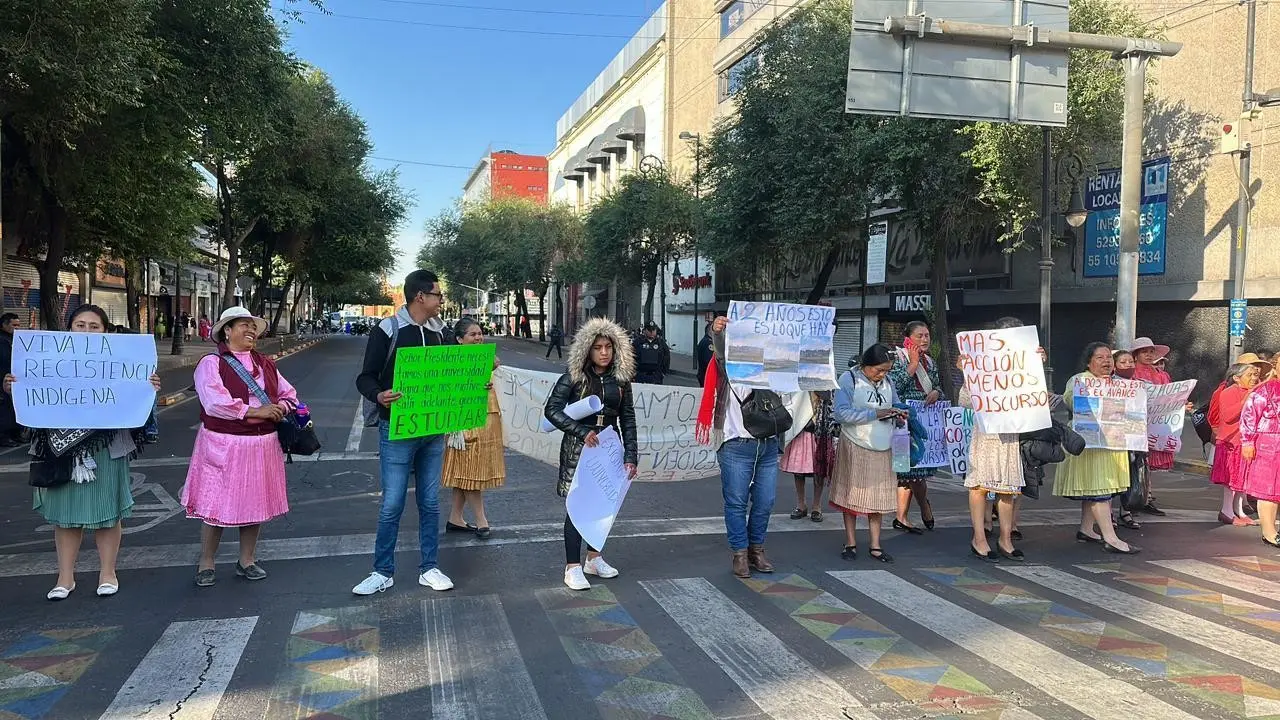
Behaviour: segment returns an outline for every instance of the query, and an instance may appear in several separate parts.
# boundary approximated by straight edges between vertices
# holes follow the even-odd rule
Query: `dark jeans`
[[[779,458],[779,441],[776,437],[763,440],[740,438],[723,442],[717,454],[721,475],[726,529],[730,548],[734,551],[743,550],[753,545],[764,545],[770,516],[776,497],[776,482]]]
[[[566,515],[564,526],[564,536],[567,565],[582,563],[582,546],[584,543],[582,536],[572,522],[568,515]],[[598,552],[598,550],[587,544],[589,552]]]
[[[555,350],[559,358],[563,358],[561,347],[561,343],[553,341],[548,347],[547,352],[545,357],[548,359],[553,349]]]
[[[423,573],[437,566],[438,542],[439,486],[445,448],[445,434],[405,440],[389,440],[389,426],[385,419],[379,422],[380,475],[383,493],[375,542],[374,570],[388,577],[393,577],[395,569],[395,554],[401,516],[405,505],[410,475],[415,476],[421,560],[418,572]]]

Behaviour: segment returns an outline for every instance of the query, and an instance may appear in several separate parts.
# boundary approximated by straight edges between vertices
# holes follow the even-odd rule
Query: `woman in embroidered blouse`
[[[85,529],[92,531],[100,560],[98,597],[114,596],[119,590],[116,562],[122,538],[122,520],[132,515],[133,502],[129,465],[143,443],[140,431],[127,429],[113,430],[40,429],[33,432],[31,454],[42,454],[54,443],[64,448],[59,457],[74,455],[79,466],[72,482],[49,488],[33,488],[33,507],[53,526],[58,568],[57,584],[46,596],[51,602],[66,599],[75,588],[75,568]],[[68,327],[72,333],[106,333],[111,326],[105,311],[95,305],[84,305],[74,311]],[[4,393],[12,394],[15,377],[11,373],[4,378]],[[160,390],[160,378],[153,373],[149,379],[154,389]]]
[[[253,316],[245,307],[227,308],[212,329],[219,353],[205,356],[195,368],[195,385],[202,407],[200,425],[182,498],[188,517],[202,520],[202,549],[195,583],[201,588],[215,585],[215,556],[225,527],[239,528],[239,558],[235,574],[250,580],[264,580],[268,574],[256,562],[256,546],[263,523],[288,511],[284,458],[275,427],[298,404],[296,391],[278,371],[274,363],[254,349],[257,337],[266,330],[266,321]],[[232,365],[232,358],[248,373],[272,402],[264,405]]]
[[[1245,478],[1244,489],[1248,495],[1256,498],[1264,544],[1280,548],[1276,533],[1277,508],[1280,501],[1280,381],[1269,377],[1256,387],[1245,403],[1240,419],[1240,454]]]
[[[888,377],[900,402],[912,400],[932,404],[942,399],[942,388],[938,366],[929,353],[931,338],[929,325],[922,321],[914,321],[905,325],[903,347],[896,350],[894,363]],[[913,496],[920,510],[922,521],[929,530],[934,529],[934,516],[927,495],[927,480],[935,474],[935,468],[915,468],[906,473],[898,473],[897,507],[893,528],[918,535],[923,532],[908,521],[907,514]]]

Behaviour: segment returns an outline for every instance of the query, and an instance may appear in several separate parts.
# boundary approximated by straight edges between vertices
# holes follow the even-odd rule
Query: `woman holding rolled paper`
[[[58,569],[57,585],[45,596],[52,601],[64,600],[76,589],[75,568],[85,529],[93,532],[100,560],[99,582],[95,593],[100,597],[114,596],[121,587],[115,570],[122,537],[122,521],[131,515],[134,503],[131,491],[130,460],[137,456],[144,441],[142,429],[101,430],[65,428],[34,430],[30,448],[32,458],[33,507],[53,526]],[[69,326],[72,333],[107,333],[111,326],[105,311],[94,305],[84,305],[74,311]],[[11,374],[4,377],[4,393],[12,394],[16,378]],[[160,388],[160,378],[153,373],[149,381],[157,392]]]
[[[544,410],[545,419],[564,433],[561,444],[557,494],[562,498],[567,496],[583,448],[599,445],[597,434],[611,427],[618,433],[624,446],[624,465],[629,476],[634,477],[638,460],[637,431],[631,385],[635,372],[633,349],[624,329],[609,320],[596,318],[583,325],[575,335],[568,352],[568,372],[561,376],[551,392]],[[607,563],[597,549],[588,546],[586,563],[582,562],[582,536],[566,513],[564,528],[566,559],[564,582],[572,590],[586,590],[591,587],[585,576],[589,574],[604,578],[617,577],[618,571]],[[572,404],[586,400],[591,396],[599,397],[601,411],[575,420],[566,411]]]

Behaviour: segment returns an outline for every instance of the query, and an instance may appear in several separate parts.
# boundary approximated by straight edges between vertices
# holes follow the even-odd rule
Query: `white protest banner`
[[[967,475],[969,470],[969,456],[974,424],[974,411],[968,408],[958,407],[948,407],[945,412],[945,439],[951,474],[958,477]]]
[[[1147,385],[1142,381],[1077,375],[1073,384],[1072,428],[1084,438],[1087,448],[1136,451],[1142,452],[1148,450],[1147,427]]]
[[[565,500],[567,514],[585,541],[593,548],[603,550],[612,526],[623,503],[631,483],[624,466],[624,448],[621,440],[614,428],[607,428],[597,435],[599,443],[596,447],[583,447],[573,480]]]
[[[1052,425],[1050,410],[1051,396],[1046,384],[1042,362],[1037,351],[1039,347],[1038,334],[1035,327],[1024,326],[1007,329],[961,332],[956,337],[965,384],[972,396],[977,428],[987,433],[1018,433],[1045,429]]]
[[[830,307],[780,303],[731,301],[728,312],[728,324],[726,332],[726,371],[730,381],[741,386],[784,392],[830,390],[837,387],[832,355],[835,309]]]
[[[1147,400],[1148,451],[1180,452],[1182,445],[1181,437],[1186,417],[1186,404],[1196,384],[1196,380],[1187,380],[1162,385],[1146,384]]]
[[[696,419],[701,397],[701,389],[660,385],[632,384],[632,392],[637,421],[637,434],[639,457],[637,482],[683,481],[715,476],[719,472],[714,447],[699,445],[695,436]],[[493,381],[502,411],[505,447],[553,466],[558,466],[562,431],[544,432],[541,428],[546,400],[559,374],[501,366],[493,372]]]
[[[154,408],[156,392],[149,381],[157,366],[156,341],[149,335],[115,334],[30,330],[17,330],[14,334],[12,364],[14,378],[13,399],[18,424],[31,428],[121,429],[142,427]]]
[[[911,408],[917,419],[928,433],[924,443],[925,452],[920,461],[914,464],[912,468],[928,468],[949,465],[949,460],[945,432],[945,414],[950,404],[942,401],[927,406],[923,401],[910,400],[905,403]]]

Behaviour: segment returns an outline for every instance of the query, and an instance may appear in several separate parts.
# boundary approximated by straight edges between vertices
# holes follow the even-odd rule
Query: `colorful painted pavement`
[[[913,703],[932,717],[997,720],[1011,704],[984,683],[911,642],[800,576],[792,574],[777,580],[754,579],[742,581],[750,588],[790,615],[798,624],[870,673],[904,699]]]
[[[1272,632],[1280,632],[1280,612],[1237,597],[1223,594],[1208,588],[1163,575],[1125,571],[1118,564],[1091,564],[1076,566],[1081,569],[1096,574],[1107,574],[1117,581],[1167,597],[1174,601],[1205,610],[1213,614],[1238,620]]]
[[[1237,674],[1187,653],[1175,650],[1109,622],[1104,621],[974,570],[960,567],[944,567],[919,570],[929,579],[953,588],[976,600],[1009,613],[1022,620],[1035,625],[1081,648],[1099,652],[1150,677],[1170,681],[1189,697],[1206,701],[1238,717],[1262,720],[1280,720],[1280,690]]]
[[[45,716],[89,667],[98,659],[99,655],[119,633],[119,627],[50,630],[26,635],[0,651],[0,720],[36,720]]]
[[[1255,573],[1272,580],[1280,580],[1280,561],[1254,556],[1244,556],[1240,557],[1231,557],[1217,558],[1216,561],[1239,570]]]
[[[298,612],[286,648],[286,662],[275,685],[266,716],[270,720],[377,720],[379,633],[376,608],[356,607]]]
[[[603,720],[709,720],[714,717],[696,693],[681,684],[679,675],[608,588],[598,584],[584,593],[561,589],[537,591],[537,596],[559,637],[566,653],[577,670],[586,690],[594,700]]]

